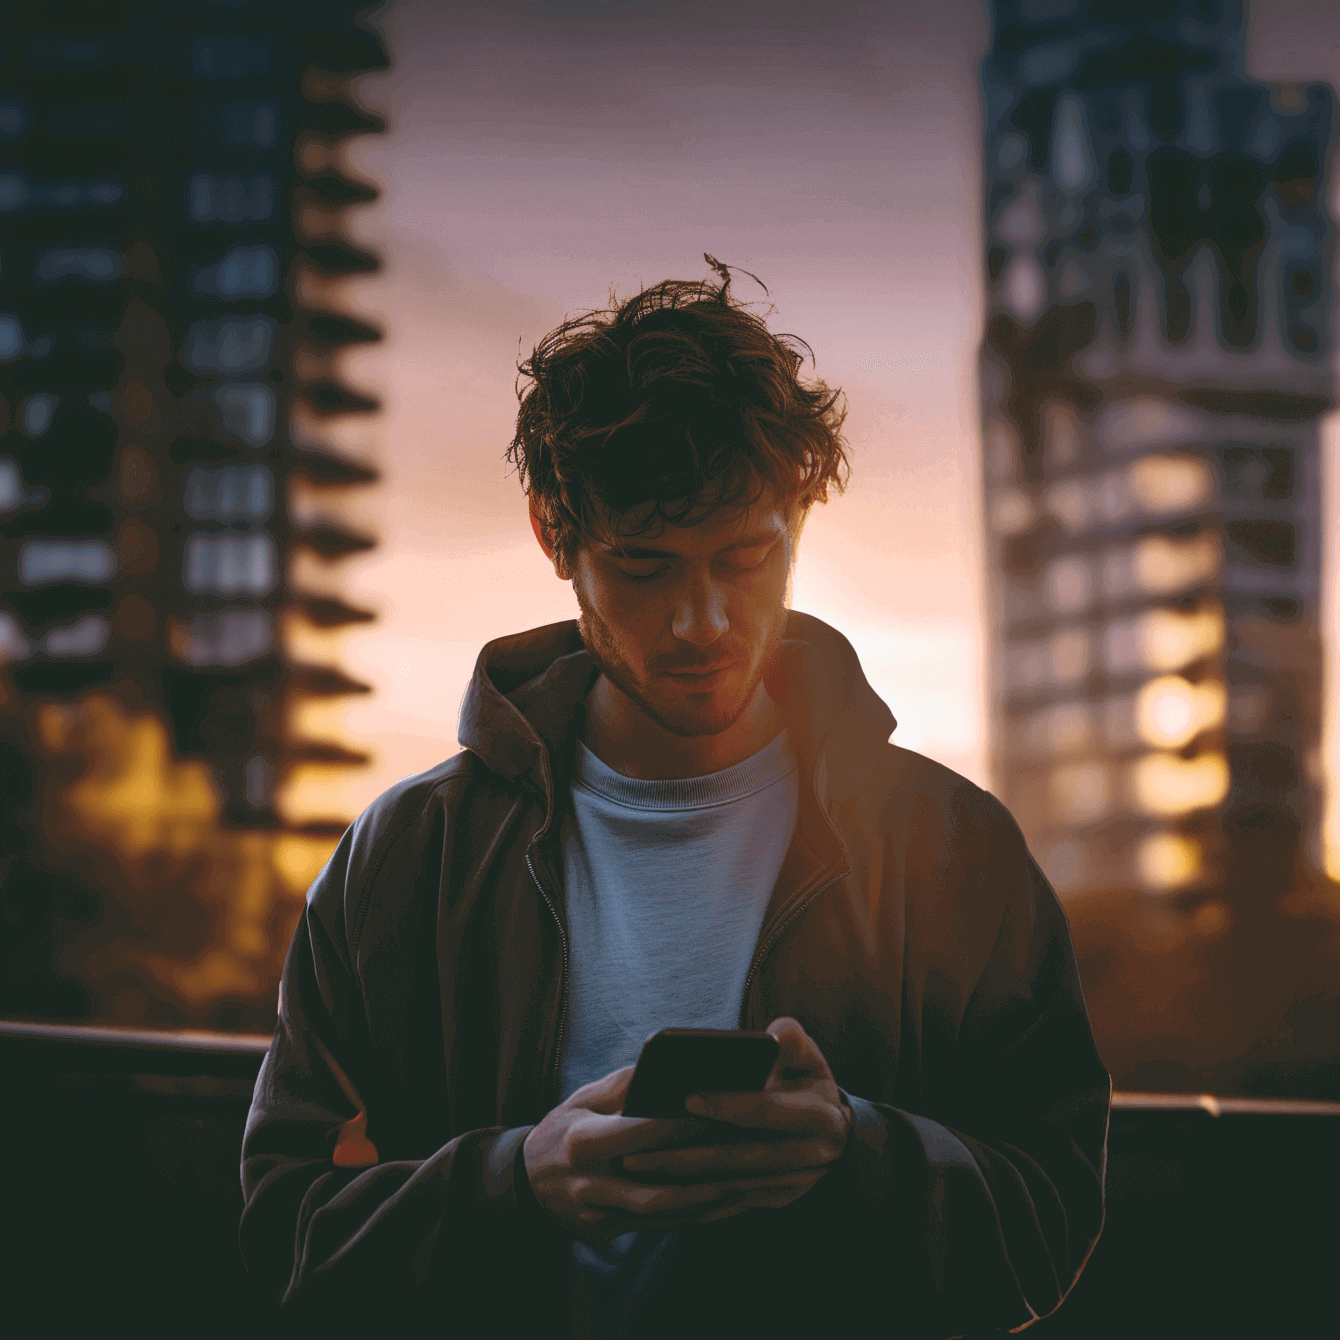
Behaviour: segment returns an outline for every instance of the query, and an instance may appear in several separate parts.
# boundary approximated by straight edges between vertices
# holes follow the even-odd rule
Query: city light
[[[1167,832],[1156,832],[1142,839],[1136,850],[1136,868],[1146,887],[1160,891],[1168,891],[1183,887],[1194,880],[1201,872],[1203,864],[1203,848],[1195,839],[1179,834]]]
[[[1150,754],[1138,760],[1130,769],[1130,785],[1133,802],[1147,814],[1174,816],[1221,804],[1229,792],[1230,776],[1227,758],[1221,752],[1209,752],[1187,760],[1170,753]]]
[[[1226,709],[1226,691],[1222,683],[1213,680],[1194,686],[1181,676],[1171,675],[1152,680],[1142,687],[1136,698],[1136,720],[1140,737],[1148,744],[1164,748],[1178,748],[1186,744],[1203,730],[1223,722]]]

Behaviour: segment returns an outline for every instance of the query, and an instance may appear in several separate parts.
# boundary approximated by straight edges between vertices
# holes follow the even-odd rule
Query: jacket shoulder
[[[362,925],[374,893],[387,869],[402,871],[409,877],[395,881],[400,899],[408,901],[415,897],[420,881],[413,878],[429,845],[443,836],[446,815],[460,804],[460,792],[478,782],[500,783],[472,751],[463,750],[429,770],[402,779],[374,799],[346,831],[330,859],[307,892],[308,913],[323,923],[334,941],[346,945],[350,956],[356,955]]]
[[[885,745],[868,781],[888,815],[892,809],[914,826],[942,832],[960,843],[971,844],[974,840],[996,844],[1002,842],[1024,846],[1024,838],[1014,817],[995,795],[954,770],[922,754],[890,742]]]

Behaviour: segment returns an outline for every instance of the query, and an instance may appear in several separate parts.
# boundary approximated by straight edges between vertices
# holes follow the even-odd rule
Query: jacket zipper
[[[755,976],[767,954],[783,933],[794,921],[819,895],[851,873],[851,868],[847,867],[819,886],[807,897],[797,904],[775,928],[763,944],[751,965],[744,985],[738,1023],[740,1029],[744,1028],[747,1012],[748,992]]]
[[[569,967],[569,951],[565,929],[555,904],[538,879],[528,851],[524,858],[537,888],[554,918],[559,932],[562,951],[561,1007],[552,1077],[556,1102],[560,1089],[560,1071],[563,1037],[566,1019]]]

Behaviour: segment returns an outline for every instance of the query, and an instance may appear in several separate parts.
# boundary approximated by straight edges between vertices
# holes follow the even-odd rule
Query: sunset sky
[[[871,683],[900,721],[894,738],[988,786],[984,608],[975,367],[981,324],[979,62],[989,36],[985,8],[973,0],[910,0],[904,3],[672,0],[455,0],[449,5],[392,0],[380,19],[395,66],[362,84],[363,97],[391,119],[391,133],[354,142],[348,168],[382,186],[383,198],[350,217],[353,234],[385,257],[381,275],[344,285],[342,301],[388,326],[389,339],[346,360],[349,378],[385,397],[382,415],[340,428],[339,441],[381,464],[384,483],[339,500],[340,511],[381,536],[379,548],[310,576],[377,608],[380,618],[328,648],[377,692],[341,710],[345,737],[374,751],[373,766],[306,789],[303,807],[354,814],[387,785],[455,753],[457,708],[480,646],[490,638],[576,615],[575,599],[533,544],[519,487],[502,458],[514,428],[516,361],[566,315],[667,277],[706,278],[703,251],[759,276],[772,292],[772,329],[801,335],[815,350],[815,373],[847,392],[853,473],[847,494],[812,513],[801,546],[792,603],[838,627],[855,645]],[[1340,79],[1340,8],[1324,0],[1262,0],[1249,30],[1249,71],[1262,78]]]

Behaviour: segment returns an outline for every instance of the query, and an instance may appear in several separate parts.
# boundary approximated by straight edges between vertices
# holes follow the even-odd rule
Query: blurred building
[[[1242,5],[1234,0],[1110,4],[1097,0],[996,0],[992,46],[984,64],[988,309],[982,368],[985,491],[994,629],[994,770],[1004,798],[1061,894],[1120,889],[1270,901],[1320,862],[1319,417],[1331,407],[1329,312],[1333,231],[1326,207],[1333,96],[1326,86],[1265,86],[1242,72]]]
[[[338,170],[340,141],[384,126],[348,95],[347,78],[388,62],[363,6],[331,0],[201,0],[194,4],[109,0],[102,4],[8,4],[0,65],[0,659],[9,694],[30,705],[106,690],[162,715],[178,755],[209,760],[225,826],[276,827],[284,821],[275,797],[287,771],[304,760],[360,761],[336,742],[294,738],[294,705],[307,697],[365,691],[336,666],[302,664],[285,648],[289,620],[329,627],[372,617],[338,599],[297,590],[290,577],[295,554],[338,555],[373,542],[326,518],[297,522],[289,503],[295,487],[367,483],[374,472],[321,444],[320,417],[377,408],[329,371],[339,348],[380,334],[339,312],[310,307],[311,279],[377,268],[375,258],[343,240],[339,211],[376,193]]]

